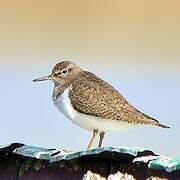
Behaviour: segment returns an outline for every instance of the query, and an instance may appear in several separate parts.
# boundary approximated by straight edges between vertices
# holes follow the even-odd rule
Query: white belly
[[[57,99],[55,100],[53,97],[53,101],[55,105],[58,109],[61,112],[70,120],[75,124],[82,128],[87,130],[92,131],[95,129],[99,130],[100,132],[105,131],[121,131],[129,129],[127,128],[135,127],[135,125],[132,125],[128,123],[120,121],[105,119],[89,115],[83,114],[74,109],[72,105],[71,104],[68,94],[69,93],[69,89],[66,89],[61,96]]]

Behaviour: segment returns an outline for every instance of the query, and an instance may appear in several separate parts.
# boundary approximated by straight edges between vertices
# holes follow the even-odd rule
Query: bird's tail
[[[150,116],[143,113],[142,113],[144,117],[146,117],[149,121],[150,119],[150,123],[149,124],[157,126],[163,128],[169,128],[171,127],[161,124],[157,119],[150,117]]]
[[[162,128],[169,128],[171,127],[158,123],[155,125]]]

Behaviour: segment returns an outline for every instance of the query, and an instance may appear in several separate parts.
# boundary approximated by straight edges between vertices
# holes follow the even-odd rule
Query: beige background
[[[100,63],[105,60],[116,63],[125,63],[129,64],[129,60],[133,63],[146,63],[159,65],[165,67],[173,66],[175,67],[180,64],[180,12],[179,10],[180,2],[177,0],[170,1],[166,0],[157,0],[148,1],[140,0],[134,1],[108,0],[70,0],[66,1],[58,0],[49,1],[45,0],[41,0],[23,1],[24,0],[4,1],[1,0],[0,13],[0,20],[1,24],[0,33],[1,45],[0,43],[1,61],[12,63],[12,58],[14,63],[28,62],[29,63],[33,61],[40,64],[45,61],[49,64],[50,60],[56,62],[58,58],[73,58],[80,62],[90,60],[97,63],[97,58]]]
[[[179,155],[180,144],[179,137],[180,117],[179,113],[180,91],[180,0],[153,0],[149,1],[141,0],[108,0],[33,0],[29,1],[21,0],[0,0],[0,101],[0,122],[1,126],[0,143],[4,144],[12,142],[22,142],[28,144],[53,148],[57,148],[77,150],[84,149],[91,135],[87,132],[75,126],[56,110],[51,100],[52,85],[48,83],[33,84],[31,79],[50,73],[53,64],[61,60],[65,59],[74,61],[82,67],[92,71],[97,74],[117,88],[131,103],[144,112],[158,119],[163,123],[172,127],[171,130],[164,130],[157,128],[142,128],[133,130],[126,133],[116,133],[108,134],[105,140],[105,146],[139,146],[166,155],[172,156]]]

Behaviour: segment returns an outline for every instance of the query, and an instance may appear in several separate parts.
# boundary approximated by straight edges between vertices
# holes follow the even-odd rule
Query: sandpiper
[[[88,145],[87,149],[90,149],[98,133],[100,137],[98,147],[101,147],[105,133],[105,132],[110,131],[119,131],[125,128],[136,127],[140,125],[147,125],[156,126],[164,128],[170,128],[162,124],[157,120],[141,112],[134,107],[129,103],[126,100],[120,93],[109,84],[91,72],[85,71],[76,65],[76,64],[69,61],[64,61],[56,64],[53,68],[51,75],[46,76],[33,80],[34,82],[39,81],[51,80],[54,84],[54,88],[52,96],[53,101],[58,110],[64,114],[67,118],[80,127],[93,132],[92,137]]]

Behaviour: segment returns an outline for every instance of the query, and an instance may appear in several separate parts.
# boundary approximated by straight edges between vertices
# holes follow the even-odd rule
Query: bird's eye
[[[63,74],[67,74],[68,72],[68,70],[66,69],[62,69],[61,72]]]

